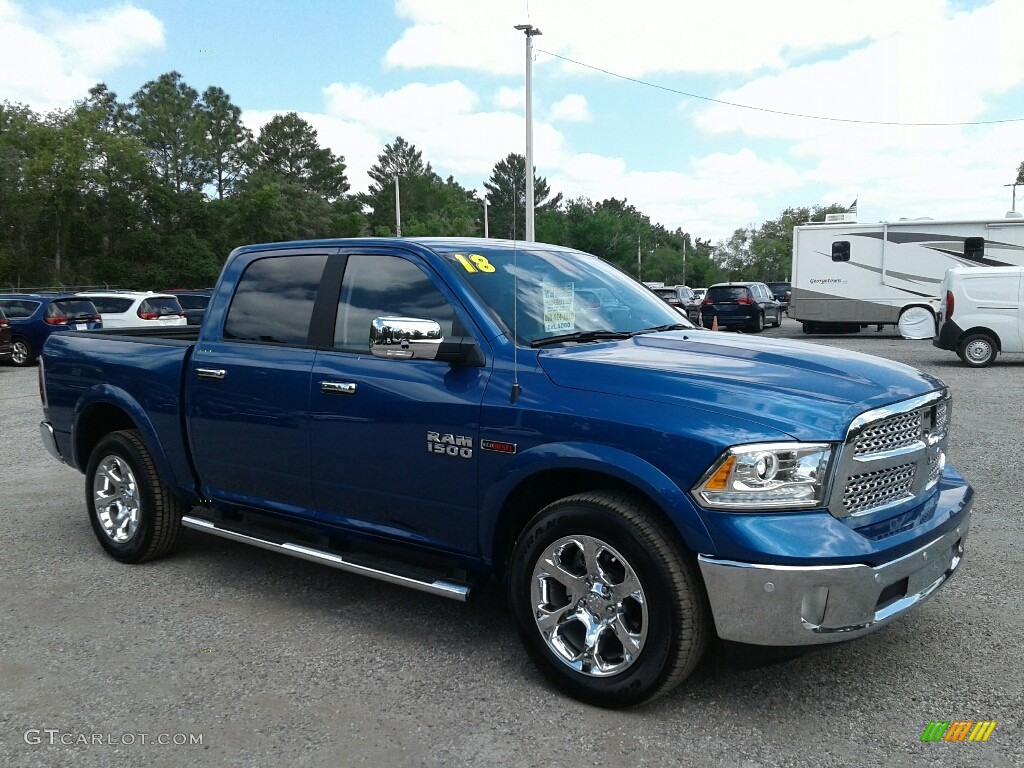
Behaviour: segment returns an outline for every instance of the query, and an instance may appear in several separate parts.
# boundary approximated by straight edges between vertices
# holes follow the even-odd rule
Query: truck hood
[[[800,440],[843,440],[849,423],[859,413],[945,387],[941,381],[909,366],[869,355],[804,342],[695,330],[646,334],[616,342],[570,346],[540,351],[539,365],[558,386],[693,408],[756,424]]]

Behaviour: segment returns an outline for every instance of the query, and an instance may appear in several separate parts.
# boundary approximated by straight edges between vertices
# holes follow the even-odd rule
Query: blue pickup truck
[[[971,487],[946,461],[952,399],[942,381],[899,363],[810,344],[698,329],[644,286],[592,255],[557,246],[486,239],[333,239],[236,248],[227,260],[200,327],[67,333],[49,338],[39,368],[44,442],[52,455],[85,473],[88,516],[100,544],[113,558],[135,564],[170,552],[184,527],[462,601],[485,580],[504,584],[523,645],[554,684],[571,696],[605,707],[632,706],[668,691],[692,673],[711,638],[770,646],[806,646],[855,638],[883,626],[935,593],[961,564],[974,495]]]

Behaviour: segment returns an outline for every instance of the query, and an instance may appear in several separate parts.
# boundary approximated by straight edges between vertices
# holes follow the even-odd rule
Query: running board
[[[403,575],[395,570],[386,570],[365,565],[346,559],[341,554],[315,549],[304,545],[287,542],[279,543],[221,527],[211,521],[187,515],[180,520],[185,527],[234,541],[281,553],[338,569],[462,602],[467,600],[470,590],[468,585],[437,579],[430,581],[424,579]]]

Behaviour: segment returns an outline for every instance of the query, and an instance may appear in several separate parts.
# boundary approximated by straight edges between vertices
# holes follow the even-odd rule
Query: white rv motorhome
[[[940,304],[939,287],[947,269],[959,266],[1024,266],[1024,216],[1011,212],[1004,219],[973,221],[906,220],[876,223],[819,223],[793,228],[792,291],[788,315],[802,322],[805,334],[855,330],[872,325],[895,324],[903,336],[910,338],[932,338]]]

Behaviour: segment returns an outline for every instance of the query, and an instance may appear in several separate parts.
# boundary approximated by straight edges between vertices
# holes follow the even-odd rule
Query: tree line
[[[524,238],[526,166],[524,156],[513,152],[496,162],[482,192],[461,186],[452,176],[442,180],[416,147],[399,136],[386,145],[369,171],[371,183],[365,193],[352,194],[344,157],[321,145],[314,127],[294,112],[274,117],[255,134],[242,123],[242,111],[224,90],[212,85],[200,94],[173,71],[148,82],[123,102],[101,82],[70,108],[42,114],[6,101],[0,107],[0,290],[44,286],[114,285],[133,288],[212,286],[230,249],[242,244],[323,237],[395,235],[395,183],[400,184],[401,234],[483,237],[485,209],[490,237]],[[571,246],[600,256],[642,280],[699,286],[725,279],[787,279],[793,226],[842,207],[787,209],[777,220],[737,232],[719,245],[657,223],[623,199],[565,198],[534,172],[535,230],[538,241]]]

